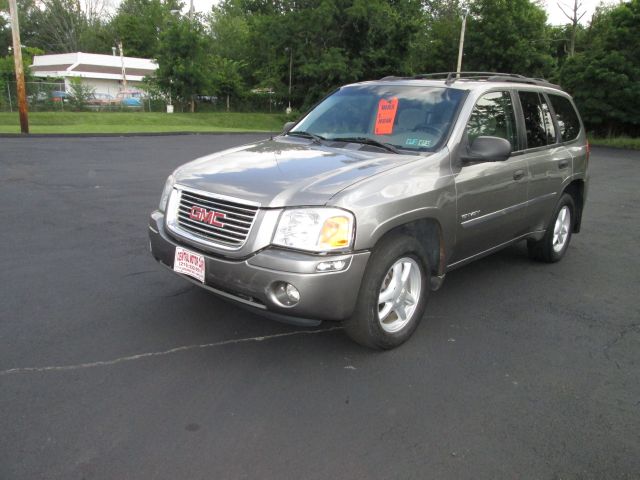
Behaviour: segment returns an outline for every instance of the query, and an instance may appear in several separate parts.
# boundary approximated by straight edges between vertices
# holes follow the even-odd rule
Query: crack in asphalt
[[[110,360],[100,361],[70,365],[35,367],[28,367],[16,368],[0,371],[0,376],[5,376],[13,374],[46,372],[53,371],[65,371],[107,366],[152,357],[163,356],[185,351],[223,346],[251,342],[260,342],[272,339],[292,336],[324,333],[342,329],[344,327],[332,327],[332,328],[312,330],[293,331],[270,335],[227,340],[204,344],[198,344],[175,347],[168,350],[156,352],[149,352],[133,355],[125,356]]]
[[[640,323],[631,323],[631,324],[620,326],[622,327],[617,333],[615,337],[604,345],[603,350],[604,356],[609,360],[611,360],[607,351],[613,347],[625,338],[628,334],[633,333],[640,333]]]

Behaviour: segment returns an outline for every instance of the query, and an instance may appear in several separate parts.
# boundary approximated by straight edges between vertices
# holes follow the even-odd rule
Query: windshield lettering
[[[398,106],[398,98],[393,98],[390,100],[380,99],[378,106],[375,128],[375,135],[389,135],[393,133],[394,122]]]

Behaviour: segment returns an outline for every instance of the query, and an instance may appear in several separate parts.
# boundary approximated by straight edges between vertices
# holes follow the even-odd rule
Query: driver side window
[[[518,145],[517,140],[517,134],[514,111],[510,93],[507,91],[502,92],[491,92],[484,95],[477,101],[467,125],[466,131],[470,143],[479,136],[491,136],[503,138],[510,142],[513,150],[517,150]]]

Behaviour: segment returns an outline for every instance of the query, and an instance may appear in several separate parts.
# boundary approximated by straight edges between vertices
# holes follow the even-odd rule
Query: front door
[[[506,160],[501,162],[488,162],[460,165],[455,177],[457,197],[457,227],[456,244],[451,261],[451,266],[503,244],[524,233],[526,229],[526,224],[524,212],[527,204],[527,186],[529,175],[527,160],[520,155],[514,154]],[[477,102],[467,124],[466,133],[469,143],[479,136],[494,136],[504,138],[510,141],[513,150],[518,150],[519,146],[515,115],[511,93],[507,91],[494,91],[483,95]]]

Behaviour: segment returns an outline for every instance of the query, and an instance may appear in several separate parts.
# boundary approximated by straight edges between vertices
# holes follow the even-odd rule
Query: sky
[[[548,16],[548,22],[554,25],[559,25],[568,23],[569,21],[563,13],[558,5],[560,3],[566,12],[572,15],[573,4],[573,0],[545,0],[544,2]],[[589,22],[597,6],[601,3],[608,5],[618,3],[614,0],[606,0],[602,2],[599,0],[578,0],[582,7],[578,9],[579,15],[583,12],[586,12],[580,23],[584,25]]]

